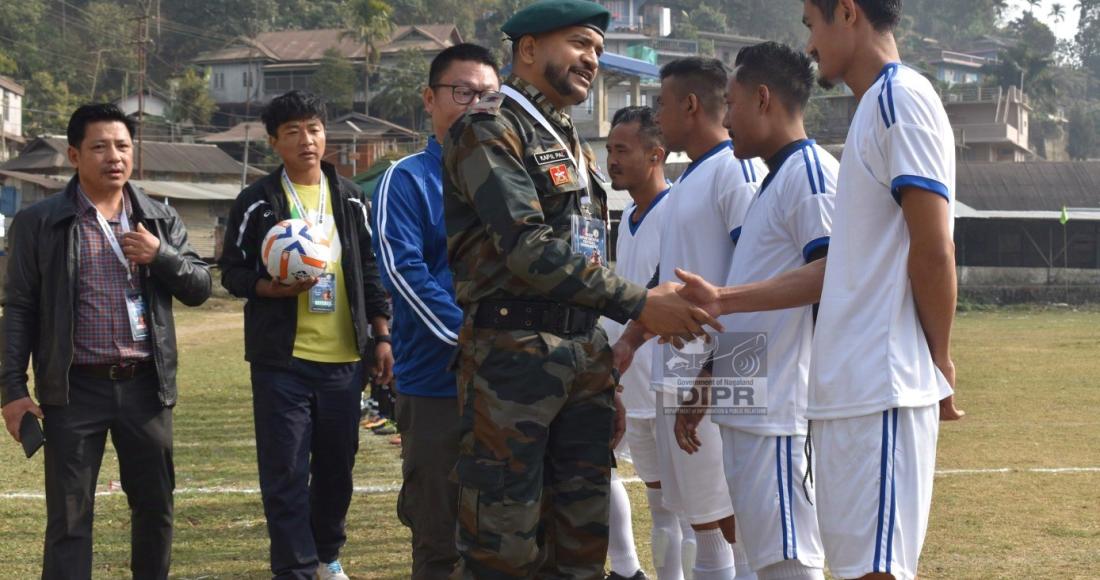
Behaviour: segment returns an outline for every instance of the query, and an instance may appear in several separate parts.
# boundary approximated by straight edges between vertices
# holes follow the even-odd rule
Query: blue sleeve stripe
[[[804,260],[808,262],[813,253],[823,247],[828,247],[830,243],[830,236],[824,236],[811,241],[804,246],[803,251]]]
[[[941,196],[950,203],[951,199],[949,190],[945,184],[933,179],[912,175],[901,175],[894,179],[891,186],[891,193],[898,205],[901,205],[901,189],[905,187],[914,187],[926,190]]]
[[[736,244],[738,242],[742,232],[742,227],[739,226],[730,232],[730,237],[732,241]]]
[[[804,147],[801,152],[803,157],[808,179],[812,194],[817,196],[818,190],[815,181],[813,170],[813,166],[807,153]]]
[[[897,66],[894,66],[888,76],[886,83],[887,100],[892,124],[896,124],[897,120],[896,111],[894,103],[892,87],[894,77],[896,76],[897,70]]]
[[[890,128],[892,124],[896,124],[896,111],[894,105],[892,90],[892,80],[896,73],[897,69],[897,65],[892,65],[887,70],[882,81],[878,101],[880,112],[886,128]]]
[[[813,155],[817,170],[819,182],[819,191],[824,194],[828,192],[822,165],[820,161],[819,155],[815,146],[811,145],[810,149]]]
[[[457,334],[448,328],[415,293],[412,287],[399,271],[397,267],[393,250],[387,236],[388,210],[390,183],[394,170],[401,165],[402,160],[393,165],[385,172],[377,190],[378,218],[378,234],[383,268],[394,284],[395,288],[405,300],[429,330],[438,338],[445,343],[453,346],[457,345]]]

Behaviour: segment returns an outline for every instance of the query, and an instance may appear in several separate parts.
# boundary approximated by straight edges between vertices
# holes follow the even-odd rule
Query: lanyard
[[[328,196],[328,188],[327,179],[322,172],[319,191],[318,212],[317,223],[312,225],[316,225],[319,231],[324,231],[322,227],[326,213],[325,214]],[[302,202],[293,184],[284,169],[282,176],[283,182],[297,210],[300,219],[308,221],[306,212]]]
[[[551,125],[545,117],[535,106],[530,100],[517,91],[512,86],[504,85],[500,88],[502,93],[515,101],[544,128],[551,133],[557,142],[565,151],[569,159],[574,165],[581,182],[582,187],[587,191],[589,187],[589,181],[587,167],[582,167],[577,161],[571,147],[567,146],[558,133]]]
[[[130,264],[122,250],[118,241],[108,221],[82,190],[80,192],[95,211],[98,224],[113,252],[126,271],[128,281],[132,281],[132,274]],[[127,201],[123,193],[123,208],[120,217],[120,222],[121,228],[124,234],[131,231],[129,220],[127,214]]]

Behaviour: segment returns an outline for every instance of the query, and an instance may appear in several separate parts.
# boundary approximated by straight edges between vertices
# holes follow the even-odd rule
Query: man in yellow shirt
[[[220,263],[223,284],[233,295],[249,299],[245,307],[245,358],[250,362],[261,493],[271,542],[271,568],[275,578],[347,579],[337,556],[346,539],[344,524],[353,489],[352,470],[358,445],[359,404],[368,371],[380,383],[392,380],[393,359],[389,339],[389,309],[372,248],[366,199],[355,184],[337,175],[333,166],[322,161],[325,150],[324,105],[317,96],[293,90],[273,100],[261,115],[271,143],[284,165],[241,192],[230,214]],[[304,219],[327,240],[330,253],[326,270],[316,277],[287,284],[269,278],[260,255],[262,240],[273,225],[288,218]]]

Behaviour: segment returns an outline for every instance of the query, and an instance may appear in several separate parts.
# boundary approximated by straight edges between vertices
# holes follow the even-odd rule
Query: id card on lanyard
[[[284,169],[282,176],[283,184],[291,199],[299,218],[310,223],[312,231],[321,236],[327,237],[324,227],[329,192],[327,179],[322,172],[319,188],[318,209],[316,223],[311,222],[295,187]],[[335,312],[337,287],[334,273],[326,271],[318,277],[317,283],[309,289],[308,302],[308,310],[312,313],[330,313]],[[330,261],[331,254],[326,257],[326,262]]]
[[[105,239],[126,273],[130,288],[124,291],[124,298],[132,339],[138,342],[146,340],[150,336],[146,317],[147,310],[145,300],[140,288],[134,288],[133,271],[132,265],[122,250],[120,244],[111,227],[109,222],[87,196],[82,188],[78,191],[95,211],[98,225]],[[129,205],[124,192],[122,210],[120,216],[120,227],[123,234],[130,233],[131,229],[127,210]]]
[[[572,148],[568,146],[559,134],[546,118],[530,100],[512,87],[504,84],[501,88],[501,93],[515,101],[545,129],[551,134],[573,164],[580,180],[584,193],[580,200],[581,215],[571,215],[572,237],[572,251],[584,255],[589,263],[596,265],[606,265],[606,236],[607,226],[602,218],[595,218],[591,215],[590,180],[588,168],[579,163]]]

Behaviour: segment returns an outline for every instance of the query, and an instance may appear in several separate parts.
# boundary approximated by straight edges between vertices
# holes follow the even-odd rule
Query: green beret
[[[517,12],[500,29],[513,41],[530,34],[539,34],[572,26],[586,26],[598,31],[602,35],[607,29],[610,23],[610,12],[599,4],[585,0],[539,0]]]

